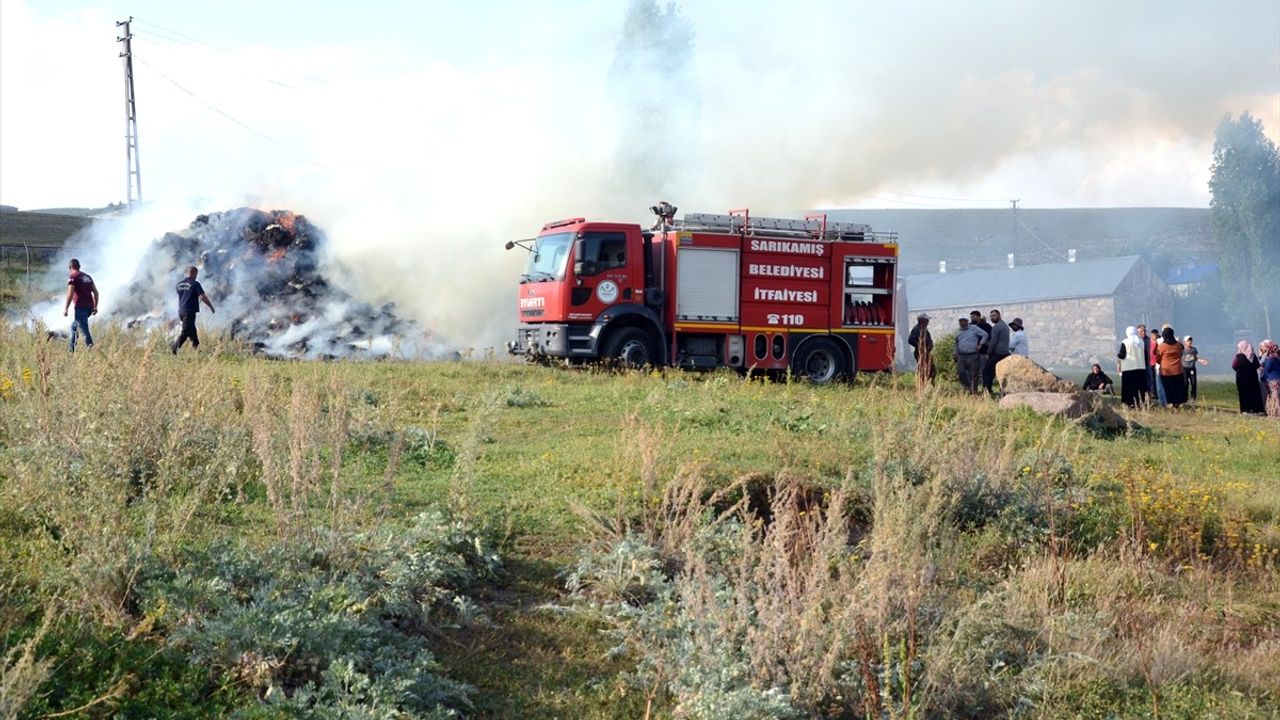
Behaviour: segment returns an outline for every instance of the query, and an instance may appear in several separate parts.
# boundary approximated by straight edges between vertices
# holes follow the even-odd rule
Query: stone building
[[[931,330],[935,340],[956,330],[958,318],[976,308],[987,316],[993,308],[1001,311],[1006,321],[1023,318],[1033,361],[1052,368],[1086,368],[1093,362],[1099,362],[1107,373],[1114,370],[1116,349],[1127,325],[1145,324],[1156,328],[1172,319],[1172,291],[1140,256],[1128,256],[1079,262],[908,276],[906,280],[906,299],[910,324],[921,311],[931,316]],[[905,336],[910,325],[898,331]]]

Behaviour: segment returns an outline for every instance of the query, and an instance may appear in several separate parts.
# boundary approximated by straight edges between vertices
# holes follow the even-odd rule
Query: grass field
[[[92,218],[78,215],[42,212],[0,212],[0,244],[24,244],[51,246],[61,246],[71,237],[94,222]]]
[[[1234,413],[1234,386],[1206,382],[1196,409],[1131,413],[1141,427],[1117,438],[944,391],[918,394],[907,377],[862,377],[856,386],[819,387],[714,374],[581,372],[501,363],[299,363],[262,360],[217,342],[172,358],[158,340],[102,328],[95,351],[74,354],[23,329],[0,330],[0,717],[409,717],[562,718],[671,717],[1280,717],[1280,424]]]

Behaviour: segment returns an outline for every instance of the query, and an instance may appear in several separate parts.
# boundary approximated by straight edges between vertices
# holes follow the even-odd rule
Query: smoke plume
[[[137,259],[131,279],[123,287],[114,275],[102,301],[101,318],[128,326],[172,331],[176,324],[176,284],[190,265],[200,270],[201,284],[219,312],[203,312],[203,323],[249,345],[256,352],[275,357],[305,359],[363,357],[437,358],[450,354],[443,340],[399,316],[391,304],[376,308],[354,297],[321,273],[322,251],[326,246],[326,235],[303,216],[284,210],[269,211],[241,208],[197,216],[187,227],[166,233],[149,244]],[[88,245],[81,246],[92,267],[98,255]]]

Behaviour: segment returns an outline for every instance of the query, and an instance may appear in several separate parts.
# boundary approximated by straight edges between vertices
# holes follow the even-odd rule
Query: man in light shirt
[[[1023,322],[1021,318],[1015,318],[1009,325],[1012,332],[1009,346],[1010,354],[1016,354],[1025,357],[1029,357],[1029,346],[1024,327]]]
[[[959,320],[959,328],[955,340],[956,346],[955,350],[956,356],[957,372],[961,385],[971,393],[976,394],[983,367],[984,355],[978,350],[986,341],[988,337],[987,333],[975,324],[971,323],[968,318],[962,317]]]

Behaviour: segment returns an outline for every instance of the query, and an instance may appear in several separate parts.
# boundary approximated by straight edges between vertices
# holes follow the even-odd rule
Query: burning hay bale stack
[[[217,315],[202,315],[203,321],[251,344],[256,350],[270,356],[307,359],[361,356],[438,357],[445,353],[444,345],[415,323],[400,318],[390,304],[377,308],[358,300],[326,279],[320,272],[325,235],[303,216],[285,210],[263,211],[250,207],[197,216],[186,230],[167,233],[152,243],[115,314],[132,326],[172,325],[176,303],[174,286],[189,264],[200,268],[200,280],[217,307]]]

